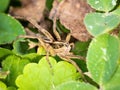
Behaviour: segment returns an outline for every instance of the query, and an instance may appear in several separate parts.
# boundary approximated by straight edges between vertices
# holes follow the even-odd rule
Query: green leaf
[[[76,55],[86,56],[87,51],[90,41],[86,42],[82,42],[78,41],[79,42],[75,42],[75,45],[73,50],[71,51]]]
[[[25,40],[24,40],[21,38],[20,38],[14,42],[13,45],[13,52],[19,55],[22,55],[30,53],[34,53],[35,52],[35,48],[29,49],[29,42]]]
[[[120,78],[120,64],[117,70],[113,76],[109,81],[108,83],[104,85],[105,90],[120,90],[120,80],[119,82]]]
[[[31,64],[26,65],[23,71],[23,74],[18,76],[16,80],[16,83],[19,88],[19,90],[50,90],[50,89],[55,87],[57,85],[67,81],[75,80],[77,75],[76,70],[74,66],[64,61],[59,62],[57,63],[55,59],[51,57],[49,57],[50,64],[46,59],[46,57],[43,57],[39,62],[38,64],[34,63],[29,63]]]
[[[37,54],[42,55],[46,55],[46,50],[41,46],[40,45],[37,49]]]
[[[87,83],[74,81],[68,81],[70,82],[66,82],[59,85],[54,89],[52,90],[97,90],[97,88]]]
[[[0,13],[0,44],[3,44],[10,43],[14,40],[15,40],[17,36],[25,34],[24,28],[22,26],[19,22],[9,15],[3,14],[5,13]]]
[[[13,53],[13,52],[9,50],[4,48],[0,48],[0,60],[1,60],[9,55],[12,55]]]
[[[43,56],[40,55],[36,53],[32,53],[28,54],[22,55],[23,58],[28,59],[29,59],[30,62],[34,62],[38,63],[39,61]]]
[[[119,16],[120,19],[120,5],[118,8],[111,12],[111,13],[116,15]]]
[[[52,6],[53,0],[46,0],[46,6],[48,10],[51,10]]]
[[[39,64],[33,63],[29,63],[31,64],[26,65],[23,71],[23,74],[17,77],[16,82],[16,83],[19,88],[19,90],[49,90],[51,86],[52,82],[51,83],[52,79],[52,75],[51,72],[52,74],[51,70],[52,70],[49,66],[48,62],[45,62],[48,60],[45,60],[45,58],[41,60],[40,60]],[[56,62],[53,58],[49,58],[49,60],[51,61],[52,67]]]
[[[1,80],[0,82],[0,90],[6,90],[7,88],[7,87]]]
[[[74,80],[75,80],[78,75],[76,72],[76,70],[73,65],[69,64],[70,63],[63,61],[61,61],[57,63],[58,64],[54,66],[54,78],[53,76],[54,85],[57,85],[62,83],[63,82]],[[64,73],[64,74],[63,75],[63,73]]]
[[[59,33],[61,34],[66,33],[70,33],[70,30],[65,27],[65,26],[61,24],[59,20],[56,22],[56,27]],[[59,1],[60,2],[63,0]]]
[[[116,6],[117,0],[88,0],[88,2],[91,6],[93,8],[100,11],[104,11],[107,12],[111,10]]]
[[[7,84],[10,85],[15,86],[15,81],[17,77],[17,76],[21,74],[25,65],[29,63],[29,61],[25,59],[23,59],[20,57],[13,55],[11,55],[7,57],[2,63],[2,68],[3,66],[2,70],[5,71],[9,71],[10,73],[6,79]]]
[[[117,15],[110,13],[90,13],[86,15],[84,19],[84,22],[87,29],[90,34],[94,36],[97,36],[110,31],[114,29],[116,27],[117,27],[120,22],[120,17],[117,16]]]
[[[14,87],[8,87],[7,90],[18,90]]]
[[[6,10],[10,1],[11,0],[0,0],[0,11],[2,11],[2,12]]]
[[[93,79],[95,81],[101,85],[109,81],[112,77],[118,65],[119,54],[120,50],[119,48],[120,48],[119,40],[116,36],[108,35],[110,34],[105,34],[100,36],[99,36],[93,39],[91,43],[90,44],[87,55],[87,64],[89,72],[90,72]]]

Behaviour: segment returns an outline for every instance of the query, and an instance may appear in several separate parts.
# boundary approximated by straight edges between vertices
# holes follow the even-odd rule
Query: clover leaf
[[[68,81],[70,82],[66,82],[59,85],[55,88],[52,90],[97,90],[97,88],[87,83],[74,81]]]
[[[90,72],[93,79],[95,81],[100,85],[102,86],[104,84],[108,82],[109,82],[109,81],[113,76],[114,75],[116,70],[118,66],[119,58],[120,47],[120,43],[118,37],[108,34],[104,34],[102,35],[97,37],[92,40],[88,49],[87,58],[87,65],[89,72]]]
[[[119,16],[112,13],[99,13],[93,12],[95,13],[90,13],[85,16],[84,21],[86,27],[88,31],[91,35],[95,36],[95,37],[108,32],[112,30],[117,27],[120,22],[120,17]]]
[[[92,7],[97,10],[103,11],[107,12],[111,10],[116,6],[117,2],[117,0],[88,0],[88,2],[91,6]]]
[[[7,88],[7,87],[1,80],[0,82],[0,90],[6,90]]]
[[[15,79],[16,81],[17,76],[21,74],[25,65],[29,63],[29,60],[25,59],[23,59],[20,57],[13,55],[11,55],[7,57],[3,60],[2,65],[3,68],[1,69],[4,71],[9,71],[8,77],[7,77],[5,81],[6,81],[7,85],[16,86],[15,83]]]
[[[36,63],[31,63],[26,65],[23,71],[23,74],[18,76],[16,80],[16,83],[19,88],[19,90],[50,90],[57,86],[58,85],[64,82],[68,81],[75,80],[78,75],[77,71],[76,73],[76,68],[71,64],[67,62],[63,61],[61,61],[57,63],[55,59],[51,57],[49,57],[49,59],[50,63],[49,64],[46,58],[46,57],[41,58],[38,64]]]
[[[0,13],[0,44],[4,44],[13,42],[13,40],[14,40],[20,35],[26,34],[25,33],[23,26],[15,19],[9,15],[2,13]]]

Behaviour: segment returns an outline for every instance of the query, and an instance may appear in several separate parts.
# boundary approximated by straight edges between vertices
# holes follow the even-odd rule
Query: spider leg
[[[62,0],[57,7],[56,6],[55,12],[53,16],[53,32],[55,35],[58,41],[61,41],[61,38],[57,30],[56,29],[56,25],[57,17],[58,17],[61,10],[61,8],[64,4],[66,1],[67,0]]]
[[[71,48],[72,49],[75,47],[74,43],[71,43],[69,44]]]
[[[47,48],[48,48],[46,52],[47,52],[46,55],[46,59],[50,67],[52,75],[54,75],[53,71],[53,67],[51,63],[50,62],[49,57],[49,53],[51,56],[55,56],[56,55],[54,51],[53,47],[48,44],[47,43]]]
[[[27,35],[20,35],[19,37],[23,38],[27,38],[38,39],[41,46],[43,46],[43,47],[47,52],[47,47],[45,43],[44,44],[44,40],[39,36],[35,36]]]
[[[53,49],[50,45],[45,43],[42,39],[43,38],[36,36],[24,35],[19,37],[28,38],[38,39],[40,43],[39,42],[38,46],[41,46],[45,49],[46,53],[46,59],[51,69],[52,69],[52,65],[51,64],[49,60],[49,53],[53,55],[54,55],[54,53]],[[54,72],[52,70],[50,71]],[[30,41],[29,40],[29,42],[30,42]]]
[[[38,32],[42,32],[47,38],[51,40],[51,43],[54,39],[50,33],[39,25],[35,20],[30,18],[31,17],[24,17],[18,16],[14,16],[15,18],[20,19],[27,20],[28,21],[35,26],[38,30]]]
[[[54,16],[53,23],[53,32],[59,42],[61,39],[61,38],[57,30],[56,29],[56,16]]]
[[[52,67],[52,66],[49,59],[49,50],[45,51],[47,52],[46,55],[46,59],[48,63],[50,66],[51,69]]]
[[[71,38],[71,34],[69,33],[66,37],[65,41],[68,42],[69,42]]]
[[[74,53],[70,53],[66,56],[72,59],[79,59],[85,61],[86,61],[86,58],[82,56],[76,55],[72,54]]]
[[[29,38],[31,36],[32,38],[32,36],[36,38],[40,37],[43,38],[44,42],[48,43],[52,43],[48,38],[41,34],[37,33],[33,33],[29,28],[25,28],[25,30],[27,34],[28,36],[29,34]]]
[[[26,35],[21,35],[17,37],[22,38],[26,38],[37,39],[37,37],[36,36]]]
[[[46,53],[46,59],[51,69],[51,73],[53,74],[53,70],[52,65],[50,62],[49,58],[49,54],[52,55],[50,54],[55,52],[52,52],[53,48],[48,44],[43,41],[42,38],[38,38],[39,41],[41,46],[45,49]]]
[[[85,77],[82,71],[76,63],[76,62],[70,59],[69,57],[65,56],[61,56],[62,59],[68,62],[69,62],[74,65],[75,68],[77,69],[81,76],[84,81],[86,81]]]
[[[71,38],[71,33],[69,33],[66,37],[65,41],[70,44],[69,45],[71,48],[72,50],[74,47],[74,43],[70,43],[69,42]]]

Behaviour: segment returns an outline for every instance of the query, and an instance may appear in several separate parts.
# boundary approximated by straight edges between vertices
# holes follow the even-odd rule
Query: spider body
[[[74,43],[69,43],[71,35],[72,34],[68,34],[65,40],[61,40],[61,38],[55,27],[56,27],[56,18],[54,22],[53,29],[54,29],[53,32],[57,38],[57,40],[55,40],[51,34],[46,30],[39,25],[32,19],[27,17],[27,18],[20,17],[18,16],[14,16],[19,19],[23,19],[27,20],[31,23],[37,28],[39,33],[36,34],[31,31],[27,28],[26,27],[26,32],[30,35],[19,36],[25,38],[29,38],[38,39],[38,43],[37,43],[33,46],[36,46],[41,47],[41,46],[45,49],[47,58],[49,55],[53,56],[57,55],[58,56],[62,59],[68,62],[69,62],[75,66],[78,71],[81,75],[84,80],[85,80],[84,76],[81,69],[78,66],[73,60],[70,59],[73,58],[77,58],[85,60],[85,58],[80,56],[77,56],[70,52],[72,48],[73,44]],[[32,42],[30,41],[29,41],[30,43]],[[48,61],[50,64],[49,60]]]

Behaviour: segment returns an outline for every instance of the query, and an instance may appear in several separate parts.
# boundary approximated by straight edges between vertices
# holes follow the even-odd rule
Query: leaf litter
[[[43,20],[44,14],[44,12],[46,0],[20,0],[21,3],[21,7],[11,7],[10,12],[12,15],[16,15],[20,16],[29,17],[35,19],[37,22],[41,22],[39,21]]]
[[[13,7],[11,6],[10,12],[12,15],[16,15],[20,16],[29,17],[36,20],[40,25],[46,29],[50,29],[49,31],[51,32],[50,25],[53,25],[47,20],[45,20],[45,17],[52,19],[54,18],[52,17],[56,17],[58,21],[59,19],[60,21],[60,22],[64,27],[65,25],[65,28],[69,29],[72,36],[76,39],[80,41],[87,41],[93,37],[88,33],[88,32],[85,27],[84,24],[83,20],[85,15],[88,13],[93,11],[93,9],[87,4],[87,0],[56,0],[53,1],[53,6],[50,12],[47,11],[47,15],[45,15],[46,9],[46,0],[20,0],[21,4],[21,7]]]
[[[87,31],[84,25],[83,21],[84,17],[86,14],[87,13],[91,12],[93,11],[92,7],[91,9],[89,5],[88,5],[86,0],[62,0],[60,3],[58,0],[54,0],[53,7],[50,13],[50,16],[48,16],[52,19],[54,17],[55,17],[60,20],[61,24],[65,26],[68,30],[69,29],[73,37],[81,41],[88,41],[91,37],[91,36]]]

